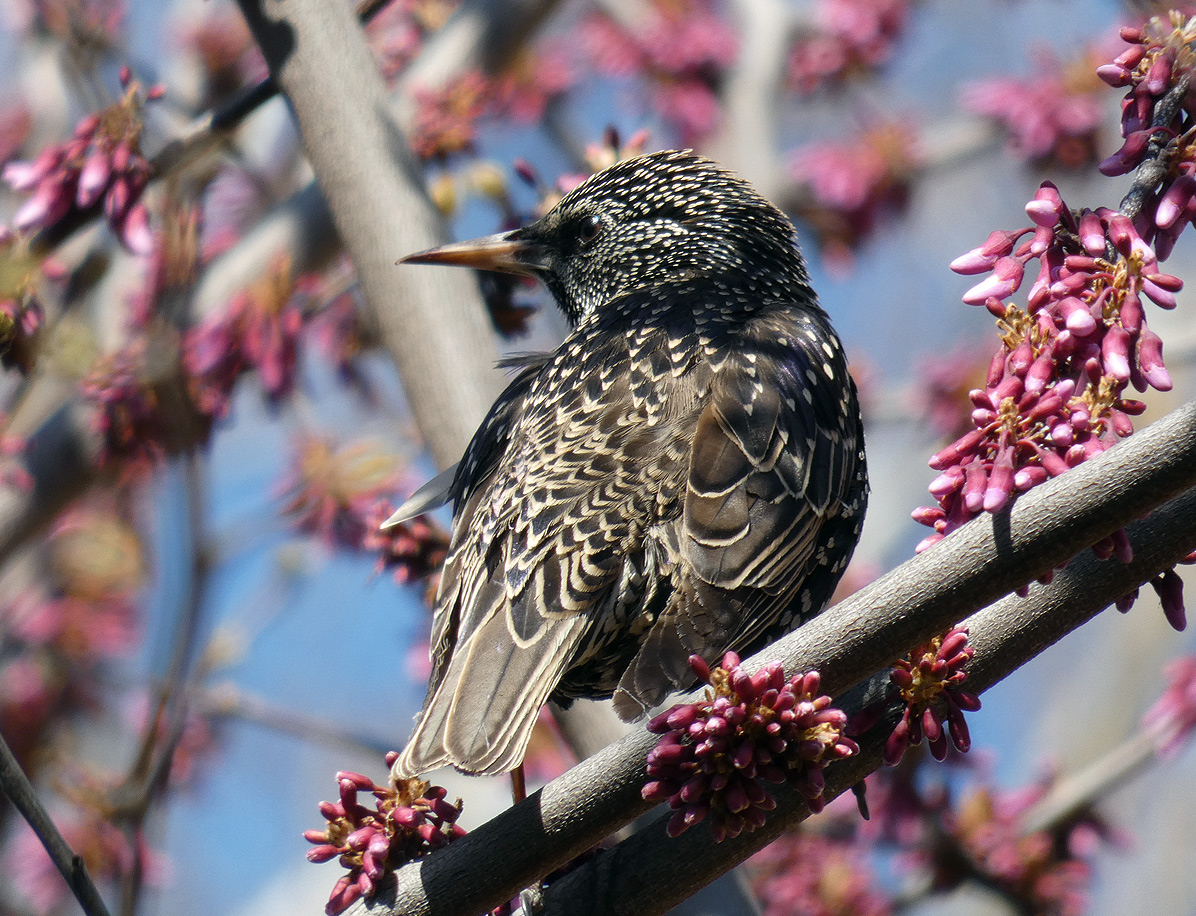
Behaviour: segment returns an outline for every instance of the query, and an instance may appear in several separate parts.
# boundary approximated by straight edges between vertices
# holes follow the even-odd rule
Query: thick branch
[[[790,18],[792,14],[790,5],[776,0],[737,0],[731,7],[739,24],[739,53],[722,89],[723,115],[718,134],[709,146],[713,157],[743,174],[769,200],[778,199],[786,182],[775,138],[777,98],[784,79],[787,53],[791,38]]]
[[[410,251],[434,246],[444,240],[439,215],[424,191],[419,168],[391,112],[387,92],[355,17],[347,6],[312,0],[284,0],[266,5],[258,0],[242,0],[240,5],[274,77],[290,101],[303,136],[304,145],[339,232],[353,258],[365,297],[389,350],[397,355],[401,378],[421,429],[445,431],[428,442],[439,464],[448,465],[457,460],[503,382],[495,365],[498,353],[485,311],[479,308],[476,287],[469,273],[395,266],[395,258]]]
[[[755,660],[780,659],[789,671],[819,669],[826,692],[836,695],[891,662],[896,656],[1016,588],[1063,564],[1070,556],[1196,485],[1196,403],[1187,405],[1091,461],[1017,499],[1011,509],[995,517],[984,515],[761,653]],[[463,916],[489,909],[645,812],[650,806],[639,798],[646,755],[657,739],[642,729],[580,764],[523,802],[432,857],[399,870],[393,911],[410,916]],[[1138,558],[1129,566],[1085,560],[1026,601],[1005,601],[972,620],[977,655],[970,684],[990,685],[1118,596],[1172,564],[1196,545],[1196,500],[1190,495],[1131,529]],[[838,792],[878,764],[878,749],[827,773]],[[550,889],[550,906],[570,893],[573,882],[599,880],[571,876]],[[699,828],[682,837],[676,850],[690,856],[703,833]],[[1057,600],[1086,608],[1071,616],[1038,607]],[[650,896],[662,891],[636,874],[625,878],[627,890],[651,888]],[[608,852],[582,874],[609,869]],[[717,858],[733,857],[735,845],[723,844]],[[688,857],[684,868],[673,866],[672,879],[695,866]]]
[[[1072,562],[1049,586],[1038,588],[1026,599],[1010,597],[967,619],[976,656],[969,670],[968,689],[980,692],[992,686],[1041,651],[1106,608],[1111,597],[1128,592],[1174,564],[1196,545],[1196,491],[1189,491],[1129,529],[1136,559],[1130,564],[1098,560],[1089,550]],[[669,839],[664,831],[665,814],[615,849],[548,888],[544,915],[652,916],[663,912],[697,888],[743,861],[808,815],[808,808],[798,794],[788,790],[762,831],[716,845],[705,829],[692,830],[678,841]],[[879,768],[885,734],[871,734],[863,744],[863,753],[845,767],[828,770],[828,798],[840,794],[869,772]],[[651,887],[652,893],[633,890]]]

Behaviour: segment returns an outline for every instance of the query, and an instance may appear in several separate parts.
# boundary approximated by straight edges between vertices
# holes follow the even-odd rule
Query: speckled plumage
[[[739,178],[692,153],[671,151],[620,162],[581,184],[544,218],[514,233],[466,244],[412,259],[500,267],[539,276],[575,326],[558,351],[526,360],[473,439],[452,481],[453,534],[436,604],[432,641],[433,668],[424,709],[395,771],[408,776],[449,763],[468,772],[494,773],[520,763],[539,709],[547,699],[612,696],[621,716],[632,719],[694,681],[686,660],[692,652],[714,661],[728,650],[751,651],[823,610],[858,540],[868,493],[860,410],[840,342],[813,294],[788,220]]]

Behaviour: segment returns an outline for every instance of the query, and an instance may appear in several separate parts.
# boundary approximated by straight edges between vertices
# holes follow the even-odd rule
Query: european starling
[[[471,773],[494,774],[520,764],[540,708],[550,698],[566,706],[576,697],[610,697],[623,719],[636,719],[675,690],[692,686],[691,653],[713,662],[729,650],[751,652],[822,611],[858,542],[868,491],[860,410],[841,344],[813,291],[789,220],[739,177],[688,151],[668,151],[621,161],[583,182],[544,217],[520,229],[409,256],[405,261],[468,266],[534,277],[544,281],[573,328],[556,352],[526,359],[475,435],[449,484],[420,494],[395,520],[435,506],[438,488],[454,506],[453,531],[434,612],[431,678],[422,714],[394,772],[411,776],[447,764]]]

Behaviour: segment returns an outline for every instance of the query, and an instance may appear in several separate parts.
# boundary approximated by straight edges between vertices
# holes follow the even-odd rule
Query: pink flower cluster
[[[453,155],[472,150],[476,137],[477,122],[484,112],[487,104],[488,79],[479,72],[467,72],[438,89],[416,89],[417,111],[411,137],[412,148],[423,160],[444,160]]]
[[[373,896],[380,880],[399,866],[441,847],[466,833],[456,822],[463,808],[459,799],[454,805],[447,802],[445,789],[417,779],[392,780],[385,786],[377,786],[367,776],[343,770],[337,774],[340,801],[320,803],[320,812],[328,822],[326,829],[305,831],[304,838],[315,846],[306,854],[310,862],[319,863],[338,857],[341,865],[349,871],[336,882],[325,910],[329,916],[335,916],[360,898]],[[373,809],[360,803],[357,795],[362,792],[372,794],[375,800]],[[387,755],[388,768],[397,756],[395,751]]]
[[[170,428],[161,408],[159,386],[166,379],[152,379],[147,366],[149,339],[145,336],[137,336],[124,348],[100,360],[80,385],[81,394],[96,406],[93,423],[104,444],[97,458],[101,467],[120,462],[131,476],[145,473],[159,462],[167,452],[165,446]]]
[[[317,312],[308,325],[309,337],[317,349],[336,369],[342,381],[366,393],[367,398],[371,396],[369,383],[357,369],[358,358],[368,347],[368,333],[362,322],[357,305],[348,294],[338,296]]]
[[[377,570],[390,572],[395,581],[401,584],[427,579],[429,592],[434,594],[439,571],[443,565],[449,542],[448,533],[424,516],[383,529],[381,525],[393,514],[395,507],[389,500],[384,499],[374,503],[366,516],[361,549],[378,552]]]
[[[814,34],[802,37],[795,44],[789,57],[789,80],[799,91],[809,93],[822,86],[874,70],[888,60],[908,20],[911,3],[907,0],[819,0],[817,7],[817,29]]]
[[[1143,727],[1154,741],[1161,754],[1169,755],[1175,753],[1182,743],[1196,732],[1196,656],[1189,655],[1177,659],[1168,664],[1165,669],[1168,684],[1163,694],[1143,717]]]
[[[204,82],[203,107],[214,107],[250,81],[264,79],[268,71],[243,17],[233,8],[205,4],[192,19],[178,24],[174,30],[174,40],[189,51],[200,67]]]
[[[1143,28],[1125,27],[1119,34],[1131,46],[1111,63],[1097,69],[1098,76],[1113,87],[1129,87],[1122,105],[1121,133],[1125,140],[1121,148],[1099,166],[1106,176],[1129,173],[1153,155],[1167,163],[1166,173],[1150,195],[1150,203],[1138,226],[1148,241],[1152,242],[1159,258],[1166,259],[1183,227],[1196,221],[1196,150],[1191,129],[1195,122],[1190,87],[1196,56],[1196,21],[1174,10],[1167,16],[1153,17]],[[1163,104],[1174,93],[1179,95],[1177,104]]]
[[[1033,77],[1022,79],[1007,77],[992,78],[965,86],[962,93],[963,107],[997,121],[1009,133],[1009,147],[1015,155],[1032,160],[1044,160],[1052,158],[1066,167],[1075,168],[1086,165],[1094,158],[1097,132],[1102,116],[1100,83],[1092,72],[1091,55],[1085,54],[1079,60],[1065,64],[1048,51],[1040,51]]]
[[[549,48],[523,54],[499,75],[491,76],[478,71],[467,72],[437,89],[417,88],[415,92],[417,107],[412,136],[412,147],[423,160],[443,161],[452,156],[473,151],[479,121],[489,114],[527,122],[540,120],[549,103],[569,89],[575,80],[566,55],[561,50]]]
[[[381,525],[393,514],[395,507],[388,497],[399,487],[398,458],[373,441],[361,440],[339,445],[324,437],[308,436],[297,440],[295,460],[279,488],[284,500],[283,509],[300,532],[318,537],[328,545],[378,553],[377,571],[388,570],[399,584],[426,579],[438,571],[442,564],[449,544],[447,532],[424,516],[382,530]]]
[[[894,910],[889,898],[880,890],[863,848],[840,837],[802,830],[786,833],[749,860],[750,880],[764,916],[887,916]]]
[[[982,887],[1002,897],[1013,911],[1051,916],[1080,916],[1092,882],[1091,859],[1103,843],[1120,841],[1121,835],[1086,805],[1078,805],[1069,815],[1041,829],[1028,830],[1029,820],[1056,783],[1053,775],[1014,790],[999,790],[981,784],[957,801],[946,783],[923,779],[922,756],[908,755],[897,768],[880,770],[867,778],[873,818],[867,822],[853,821],[857,837],[896,850],[901,864],[919,867],[913,881],[941,897],[963,887]]]
[[[524,51],[492,81],[493,102],[496,110],[521,123],[534,123],[542,118],[549,104],[572,87],[576,80],[568,51],[561,46],[541,46]]]
[[[259,280],[236,296],[225,311],[188,330],[185,336],[182,358],[191,389],[192,400],[201,413],[216,420],[227,414],[231,392],[236,380],[242,372],[254,369],[271,403],[276,404],[289,395],[294,386],[297,369],[300,337],[304,323],[303,310],[294,295],[298,288],[291,275],[289,263],[280,257]]]
[[[53,227],[74,210],[84,210],[102,201],[107,222],[126,247],[137,254],[148,254],[153,244],[147,209],[140,199],[150,176],[150,165],[139,150],[144,102],[161,97],[162,87],[156,86],[144,92],[125,67],[120,74],[124,97],[105,110],[89,115],[79,122],[70,141],[45,148],[33,161],[14,161],[5,166],[0,176],[15,190],[32,193],[14,217],[14,227],[22,233]]]
[[[801,218],[814,228],[826,256],[850,263],[850,252],[872,233],[883,214],[903,208],[921,159],[916,136],[906,123],[880,122],[848,141],[814,144],[795,150],[788,169],[797,181],[808,189],[810,204],[801,207]]]
[[[1122,397],[1128,385],[1168,390],[1172,381],[1163,363],[1161,339],[1147,326],[1143,306],[1147,299],[1164,308],[1174,308],[1181,280],[1160,271],[1157,259],[1128,216],[1103,208],[1075,213],[1066,207],[1054,185],[1045,182],[1026,209],[1035,226],[992,233],[984,244],[955,260],[950,267],[961,274],[990,273],[963,296],[964,302],[986,306],[998,319],[1002,345],[991,361],[985,388],[971,391],[973,429],[931,458],[931,467],[942,472],[929,487],[939,504],[915,511],[914,519],[935,529],[918,547],[921,551],[981,512],[999,512],[1012,497],[1092,457],[1134,431],[1131,417],[1143,411],[1143,403]],[[1006,300],[1020,288],[1032,261],[1039,263],[1024,309]],[[1121,533],[1097,548],[1128,557],[1128,543]]]
[[[97,659],[126,653],[137,645],[141,630],[138,610],[128,596],[106,596],[102,598],[87,598],[71,595],[59,595],[48,598],[32,592],[16,597],[10,606],[0,609],[0,616],[9,626],[9,634],[27,647],[37,647],[51,650],[71,664],[82,666],[94,663]]]
[[[372,441],[364,440],[338,446],[330,439],[318,436],[303,436],[296,443],[296,453],[292,466],[280,488],[285,500],[284,512],[290,516],[301,532],[318,536],[328,544],[359,548],[369,532],[369,518],[375,515],[378,502],[398,487],[397,458]]]
[[[943,814],[946,831],[987,884],[1014,901],[1019,911],[1064,916],[1079,916],[1085,911],[1093,869],[1087,860],[1108,830],[1088,812],[1082,812],[1056,828],[1027,833],[1024,828],[1025,815],[1045,794],[1049,786],[1039,785],[1026,790],[1007,792],[980,788],[952,810]],[[973,875],[951,875],[956,884]],[[951,871],[960,872],[958,864]]]
[[[401,74],[416,56],[423,44],[426,26],[413,8],[416,4],[401,2],[387,3],[373,17],[365,27],[371,49],[382,73],[389,81]]]
[[[615,77],[637,75],[647,80],[652,105],[658,114],[677,127],[684,143],[691,144],[712,131],[720,118],[720,104],[716,89],[722,73],[734,60],[739,48],[735,32],[707,0],[687,0],[680,2],[652,1],[642,23],[632,28],[605,15],[593,15],[584,22],[582,37],[598,70]]]
[[[101,885],[117,885],[136,869],[140,870],[142,879],[148,887],[161,888],[168,883],[169,864],[161,854],[148,846],[142,831],[131,837],[104,813],[89,811],[82,818],[58,824],[67,843],[85,866],[92,879]],[[27,899],[29,909],[41,914],[61,913],[77,904],[40,840],[31,830],[22,828],[9,848],[4,865],[5,876],[11,880],[11,886]]]
[[[213,421],[227,414],[234,384],[242,372],[255,368],[270,400],[275,404],[288,394],[294,385],[304,313],[290,295],[294,288],[284,270],[275,270],[233,300],[226,311],[185,332],[178,357],[179,365],[173,367],[163,348],[179,348],[177,336],[150,325],[120,350],[100,360],[81,385],[82,394],[96,404],[95,425],[104,442],[100,463],[122,462],[134,476],[154,466],[168,451],[207,433]],[[146,320],[154,304],[147,300],[134,304],[135,320]],[[176,407],[185,405],[195,410],[192,416],[180,414]],[[169,411],[164,409],[164,397],[173,405]]]
[[[772,662],[751,675],[741,667],[738,655],[728,652],[713,671],[698,655],[689,659],[694,672],[709,685],[704,701],[677,705],[648,722],[648,730],[664,735],[647,759],[648,780],[641,793],[646,800],[667,801],[675,812],[668,824],[669,835],[676,836],[709,816],[715,841],[759,828],[776,803],[763,784],[789,783],[805,797],[813,812],[823,808],[823,767],[829,762],[858,753],[858,746],[844,735],[846,714],[830,706],[832,698],[819,694],[820,678],[816,671],[786,679],[780,662]]]
[[[906,659],[899,659],[889,675],[906,705],[902,717],[886,742],[883,755],[887,765],[895,766],[910,746],[920,745],[924,736],[933,758],[942,761],[947,757],[949,735],[958,752],[966,753],[970,747],[970,736],[963,712],[979,710],[981,704],[978,696],[960,689],[967,676],[966,668],[975,651],[967,644],[967,627],[959,626],[914,649]]]
[[[40,751],[46,764],[53,756],[43,744],[54,725],[82,712],[94,699],[96,669],[102,662],[134,652],[140,643],[142,618],[134,601],[144,578],[144,547],[137,531],[117,517],[114,508],[74,508],[60,516],[31,558],[39,572],[37,584],[9,590],[0,603],[0,633],[4,633],[5,657],[0,660],[0,728],[24,764]]]

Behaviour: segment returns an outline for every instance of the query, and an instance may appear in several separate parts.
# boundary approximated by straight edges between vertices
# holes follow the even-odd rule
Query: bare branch
[[[420,427],[430,432],[429,445],[438,463],[446,467],[459,457],[504,381],[495,366],[498,351],[473,279],[468,273],[394,266],[397,256],[445,241],[440,217],[424,191],[419,168],[393,116],[387,92],[356,19],[348,8],[307,0],[273,3],[267,12],[262,3],[241,0],[242,9],[275,79],[290,99],[310,159],[341,236],[352,255],[364,296],[388,349],[397,356],[401,378]]]
[[[81,857],[74,854],[38,798],[30,782],[4,739],[0,735],[0,792],[11,801],[38,836],[55,866],[64,879],[87,916],[111,916],[91,878]]]
[[[740,172],[769,200],[778,199],[788,180],[783,173],[783,159],[778,154],[775,134],[777,99],[783,84],[791,34],[789,5],[779,0],[738,0],[731,7],[739,23],[739,54],[722,90],[723,116],[718,133],[710,145],[711,155]]]
[[[976,656],[969,668],[968,689],[986,690],[1045,648],[1105,609],[1111,596],[1126,593],[1174,564],[1196,545],[1196,491],[1189,491],[1129,529],[1136,556],[1131,564],[1098,560],[1090,551],[1075,560],[1048,586],[1036,589],[1027,599],[1010,597],[970,617],[966,622]],[[663,913],[697,888],[743,861],[809,814],[801,795],[785,787],[777,791],[778,807],[761,830],[718,845],[701,827],[671,840],[663,829],[669,815],[660,816],[628,840],[548,887],[543,914],[650,916]],[[834,797],[880,766],[885,734],[869,734],[861,743],[862,754],[827,770],[827,798]],[[761,655],[774,656],[772,648]]]

